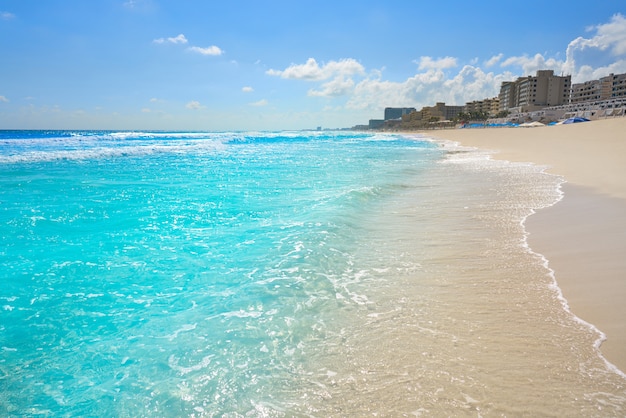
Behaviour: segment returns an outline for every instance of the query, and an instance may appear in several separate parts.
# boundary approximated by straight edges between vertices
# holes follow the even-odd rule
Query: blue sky
[[[569,1],[393,2],[361,0],[300,2],[292,1],[123,0],[0,0],[0,129],[124,129],[247,130],[326,128],[348,127],[382,117],[384,106],[405,106],[421,108],[441,101],[456,105],[497,95],[501,82],[534,73],[539,69],[552,69],[559,74],[571,74],[575,83],[626,71],[626,5],[623,0],[599,0],[593,3]]]

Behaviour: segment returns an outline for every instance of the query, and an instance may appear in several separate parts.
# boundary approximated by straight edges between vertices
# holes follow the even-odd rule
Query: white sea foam
[[[173,354],[168,357],[168,365],[173,369],[177,371],[183,375],[186,375],[192,372],[199,371],[208,367],[211,363],[213,356],[209,355],[203,357],[199,363],[189,366],[185,367],[180,365],[180,359]]]
[[[223,151],[225,147],[223,136],[194,133],[166,134],[150,133],[119,132],[97,136],[78,136],[55,138],[44,138],[9,140],[3,141],[5,146],[4,150],[0,155],[0,164],[31,163],[65,160],[73,161],[104,158],[111,158],[160,154],[182,154]]]
[[[177,329],[172,333],[164,337],[171,341],[177,339],[180,333],[192,331],[196,329],[197,328],[197,324],[193,323],[195,324],[185,324],[181,327]]]

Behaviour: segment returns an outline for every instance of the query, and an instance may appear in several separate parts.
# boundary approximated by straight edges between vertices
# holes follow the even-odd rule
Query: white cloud
[[[456,67],[457,65],[457,59],[452,57],[448,57],[436,59],[426,56],[420,57],[418,64],[418,69],[421,70],[431,70],[429,69],[440,70]]]
[[[141,111],[143,113],[150,113],[151,111],[151,109],[149,108],[142,108]]]
[[[307,93],[311,96],[328,97],[335,97],[342,96],[348,94],[353,90],[355,83],[351,78],[346,78],[343,76],[339,76],[326,83],[322,84],[322,90],[316,90],[312,89]]]
[[[294,79],[314,81],[318,81],[328,79],[337,76],[349,76],[359,74],[364,74],[365,70],[363,66],[354,59],[344,59],[337,61],[331,61],[324,65],[320,66],[314,58],[309,58],[305,64],[292,64],[284,70],[275,70],[271,69],[266,72],[268,75],[277,76],[286,79]]]
[[[626,59],[622,59],[610,64],[602,67],[594,68],[590,66],[586,65],[581,66],[576,72],[573,78],[575,82],[588,81],[586,80],[598,79],[612,73],[613,74],[617,74],[626,73]]]
[[[521,67],[523,74],[526,75],[535,74],[537,70],[547,69],[551,69],[560,74],[565,69],[565,62],[552,58],[546,58],[541,54],[538,53],[531,57],[525,56],[511,57],[506,59],[501,63],[501,67],[507,67],[514,66]]]
[[[13,13],[12,13],[4,11],[0,11],[0,19],[5,20],[10,20],[16,17],[15,16]]]
[[[254,90],[253,88],[249,86],[246,86],[242,88],[242,92],[247,93],[253,92]]]
[[[175,37],[163,38],[154,39],[153,42],[159,44],[171,43],[174,44],[187,44],[188,42],[184,34],[179,34],[179,35]]]
[[[268,105],[268,101],[264,99],[263,99],[256,102],[250,103],[248,104],[251,106],[259,107],[266,106]]]
[[[486,73],[478,67],[466,65],[452,78],[446,77],[443,71],[431,69],[427,71],[416,74],[401,82],[395,82],[385,81],[380,78],[367,78],[358,83],[354,89],[354,93],[347,102],[346,107],[353,109],[368,109],[376,111],[388,106],[409,107],[420,108],[424,106],[431,106],[438,102],[444,102],[451,105],[463,105],[468,101],[497,96],[501,82],[513,78],[511,73],[500,74]]]
[[[566,62],[563,69],[572,75],[573,80],[577,82],[584,81],[590,78],[597,78],[612,72],[626,72],[626,18],[620,14],[615,14],[608,23],[593,26],[587,30],[596,33],[589,38],[579,37],[570,42],[566,51]]]
[[[365,68],[357,61],[353,59],[344,59],[336,61],[331,61],[320,66],[314,58],[309,58],[305,64],[292,64],[284,70],[267,70],[266,74],[274,76],[278,76],[284,79],[290,79],[312,81],[317,81],[330,80],[321,85],[321,89],[311,89],[308,93],[309,96],[325,97],[336,97],[350,94],[353,90],[355,83],[352,77],[365,75]]]
[[[185,107],[188,109],[195,110],[201,109],[203,106],[197,101],[191,101],[187,103]]]
[[[457,75],[443,82],[443,90],[448,92],[446,99],[453,104],[464,104],[468,101],[477,100],[494,97],[498,95],[500,88],[502,82],[514,79],[515,75],[509,72],[497,74],[490,72],[484,72],[480,67],[466,65],[462,68]]]
[[[488,68],[493,66],[497,64],[502,59],[503,55],[501,52],[500,54],[496,55],[485,61],[484,65]]]
[[[204,48],[195,46],[193,46],[187,49],[190,50],[190,51],[204,55],[217,56],[218,56],[223,54],[223,52],[220,48],[216,46],[212,46]]]
[[[142,13],[151,12],[158,10],[158,6],[154,0],[127,0],[122,3],[123,7],[130,11],[134,12],[138,12]]]
[[[580,36],[570,42],[567,46],[565,53],[565,61],[538,53],[532,56],[527,55],[510,57],[501,61],[501,67],[519,67],[522,75],[530,75],[541,69],[552,69],[557,74],[567,74],[572,76],[572,81],[576,83],[599,78],[612,73],[621,73],[626,72],[626,19],[621,13],[612,17],[608,23],[598,25],[587,29],[592,35],[587,38]],[[497,57],[493,57],[486,64],[490,62]],[[502,58],[500,53],[498,61]]]
[[[367,79],[360,81],[355,87],[353,95],[349,99],[345,106],[350,109],[370,110],[377,111],[388,106],[415,106],[415,101],[409,99],[406,93],[408,89],[406,87],[407,82],[396,82],[386,81],[379,78]]]
[[[225,52],[217,46],[213,45],[205,48],[196,46],[191,46],[186,50],[203,55],[216,56],[221,55]],[[161,38],[154,39],[152,43],[161,44],[179,44],[183,45],[188,44],[188,40],[184,34],[180,34],[175,37]]]
[[[213,56],[222,55],[224,51],[218,47],[213,45],[205,48],[196,46],[192,46],[186,49],[192,52],[201,54],[202,55],[208,55]],[[175,37],[161,38],[154,39],[152,43],[159,44],[178,44],[183,45],[188,44],[188,40],[184,34],[180,34]]]
[[[0,94],[0,102],[4,102],[6,103],[10,101],[4,96],[1,96]]]
[[[597,35],[589,40],[590,46],[595,46],[603,50],[608,49],[615,56],[623,55],[626,54],[626,19],[622,14],[617,14],[612,17],[610,22],[605,24],[599,25],[595,27]]]
[[[456,75],[448,76],[447,72],[457,66],[457,59],[453,57],[436,58],[423,56],[418,61],[418,72],[404,81],[398,82],[384,80],[382,70],[373,70],[367,75],[364,67],[355,60],[351,59],[330,62],[320,66],[315,59],[311,58],[304,64],[293,64],[284,70],[269,70],[266,74],[287,79],[296,79],[315,82],[323,82],[319,86],[308,91],[308,96],[332,98],[347,97],[345,107],[349,109],[370,110],[382,109],[387,106],[410,106],[414,107],[432,105],[440,100],[449,104],[463,104],[467,101],[480,99],[497,95],[501,82],[515,77],[510,71],[500,75],[485,72],[477,66],[468,65],[460,69]]]

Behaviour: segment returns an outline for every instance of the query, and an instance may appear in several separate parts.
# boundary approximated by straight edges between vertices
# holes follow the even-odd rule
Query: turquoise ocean
[[[561,199],[561,178],[543,173],[543,167],[492,160],[487,153],[415,135],[339,132],[218,132],[0,131],[0,416],[186,417],[381,416],[624,416],[626,412],[626,377],[600,355],[601,331],[573,316],[561,295],[548,261],[527,246],[524,219]]]

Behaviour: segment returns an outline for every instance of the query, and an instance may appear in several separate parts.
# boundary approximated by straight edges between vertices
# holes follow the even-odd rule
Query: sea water
[[[253,416],[619,416],[626,414],[626,378],[599,354],[602,333],[569,313],[546,260],[526,245],[525,218],[560,199],[560,178],[543,173],[542,167],[494,161],[485,153],[415,136],[344,132],[192,132],[2,131],[0,137],[0,416],[242,417]]]

